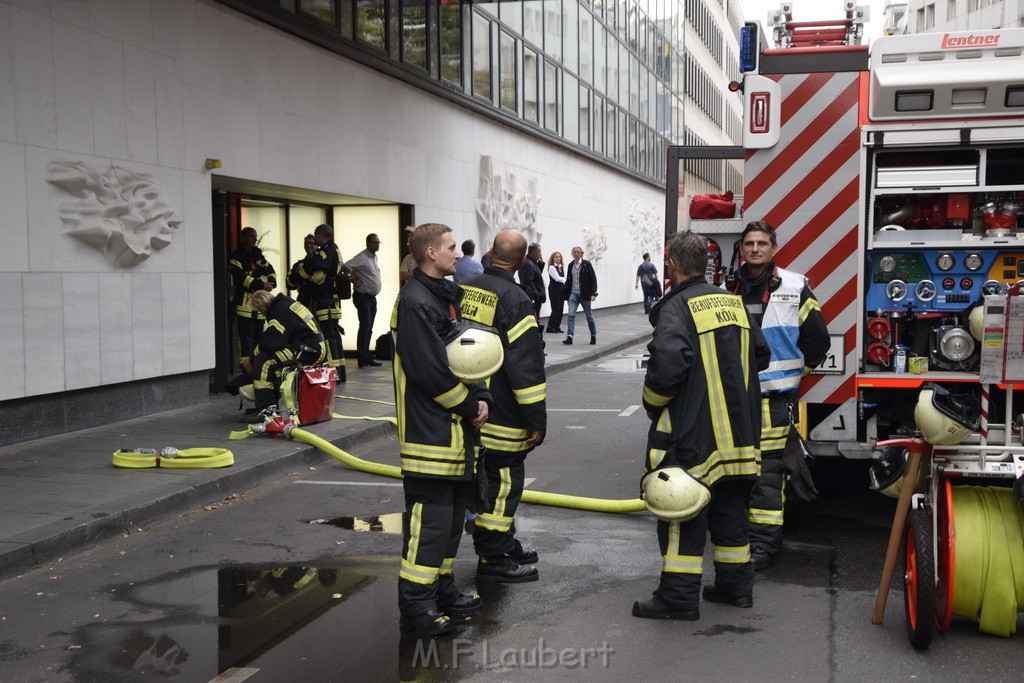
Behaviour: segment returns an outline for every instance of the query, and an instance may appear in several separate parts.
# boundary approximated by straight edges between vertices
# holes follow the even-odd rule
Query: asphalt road
[[[666,622],[632,618],[629,607],[655,588],[660,562],[651,516],[638,514],[625,516],[525,505],[516,519],[520,538],[540,551],[540,582],[483,588],[485,608],[473,624],[455,638],[423,641],[402,634],[397,626],[396,582],[401,544],[402,491],[399,482],[359,473],[332,460],[129,535],[0,584],[0,681],[360,681],[619,680],[900,681],[1020,680],[1021,635],[1006,639],[979,634],[975,625],[960,619],[925,652],[914,651],[905,637],[901,590],[894,581],[884,626],[870,624],[893,503],[866,490],[863,463],[818,460],[816,468],[823,499],[788,511],[785,550],[773,567],[756,577],[754,607],[748,611],[703,602],[700,622]],[[643,373],[640,349],[555,377],[549,388],[550,427],[546,441],[527,461],[530,488],[616,500],[637,495],[647,420],[638,404]],[[394,438],[384,438],[355,454],[376,461],[398,464]],[[456,563],[457,582],[471,587],[476,560],[467,536]]]

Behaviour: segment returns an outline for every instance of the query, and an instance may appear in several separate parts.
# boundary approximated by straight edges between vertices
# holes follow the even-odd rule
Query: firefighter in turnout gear
[[[271,291],[277,286],[275,269],[265,258],[257,244],[258,238],[257,231],[251,227],[244,227],[240,233],[239,241],[240,247],[232,252],[229,258],[228,268],[231,285],[231,297],[236,322],[239,352],[239,365],[244,367],[245,363],[250,360],[255,346],[263,331],[264,317],[247,306],[253,293],[259,291]]]
[[[453,632],[453,619],[464,619],[480,608],[482,602],[476,594],[461,594],[455,585],[453,567],[463,529],[464,510],[477,495],[476,464],[479,453],[478,431],[488,418],[493,398],[483,382],[467,386],[451,372],[444,340],[460,321],[460,290],[444,276],[453,275],[458,257],[455,240],[449,227],[433,223],[418,226],[410,238],[410,247],[417,263],[413,276],[401,290],[392,313],[391,328],[395,343],[394,372],[399,446],[406,508],[403,518],[403,549],[398,581],[398,595],[402,626],[427,636]]]
[[[314,240],[318,248],[294,266],[289,276],[289,285],[295,285],[299,290],[301,299],[311,304],[321,331],[327,343],[329,355],[328,363],[337,369],[339,382],[346,382],[346,372],[340,325],[341,306],[336,287],[337,278],[344,268],[339,250],[334,241],[333,227],[322,223],[314,231]]]
[[[538,570],[531,565],[539,559],[536,551],[524,547],[515,536],[514,518],[523,492],[526,455],[543,440],[546,428],[546,383],[543,349],[533,301],[512,276],[526,262],[528,241],[518,230],[505,229],[496,236],[491,251],[491,263],[482,273],[461,282],[463,319],[498,329],[504,348],[504,364],[488,383],[494,402],[488,421],[481,429],[482,461],[487,486],[486,499],[475,517],[474,545],[478,558],[477,583],[518,583],[539,579]]]
[[[634,602],[632,614],[642,618],[698,620],[705,540],[709,530],[714,553],[715,581],[703,591],[704,599],[748,608],[752,605],[753,576],[747,534],[746,510],[750,489],[759,472],[760,396],[756,373],[767,366],[771,351],[739,299],[704,281],[708,248],[707,239],[689,231],[673,234],[669,241],[665,268],[673,286],[649,314],[654,329],[642,400],[650,420],[645,472],[680,467],[713,491],[710,503],[688,521],[657,521],[658,539],[663,562],[659,586],[650,599]]]
[[[326,344],[312,313],[304,306],[284,294],[273,295],[268,292],[257,292],[250,298],[249,306],[263,315],[266,319],[263,333],[254,351],[254,358],[244,370],[252,372],[256,412],[241,419],[248,422],[260,422],[265,416],[264,411],[275,405],[278,389],[280,385],[282,365],[288,363],[313,364],[322,362],[327,356]]]
[[[741,296],[751,316],[760,326],[772,352],[771,363],[759,376],[762,395],[761,476],[752,490],[749,513],[751,551],[755,570],[765,570],[781,547],[784,503],[783,454],[787,440],[800,438],[795,429],[801,379],[824,360],[830,348],[830,338],[820,306],[803,275],[776,267],[773,258],[778,245],[775,229],[766,221],[754,221],[746,225],[741,237],[740,251],[743,261],[734,279],[727,280],[725,288]]]

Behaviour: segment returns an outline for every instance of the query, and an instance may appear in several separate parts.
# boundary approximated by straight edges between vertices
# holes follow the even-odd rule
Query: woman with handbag
[[[555,251],[550,256],[547,263],[547,269],[549,277],[548,292],[551,311],[546,328],[546,333],[564,333],[561,324],[565,300],[564,291],[564,284],[566,280],[561,252]]]

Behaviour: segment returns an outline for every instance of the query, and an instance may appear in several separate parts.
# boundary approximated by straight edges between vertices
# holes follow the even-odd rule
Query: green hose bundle
[[[1015,498],[1012,489],[999,487],[955,486],[952,490],[952,508],[954,549],[952,613],[978,623],[981,632],[1008,637],[1016,631],[1017,612],[1024,611],[1024,507]]]

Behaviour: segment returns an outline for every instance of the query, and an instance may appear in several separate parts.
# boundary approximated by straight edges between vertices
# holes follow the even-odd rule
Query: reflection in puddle
[[[329,519],[319,518],[304,520],[299,520],[312,525],[329,525],[348,530],[353,530],[359,532],[381,532],[391,534],[402,534],[402,513],[389,513],[391,514],[354,517],[338,517]]]
[[[121,680],[154,679],[207,682],[222,674],[244,677],[240,672],[259,671],[250,681],[396,680],[399,676],[396,583],[367,574],[330,567],[283,566],[279,567],[237,567],[199,570],[188,574],[177,574],[129,589],[129,600],[142,606],[164,608],[169,618],[149,623],[91,624],[80,629],[71,670],[77,680]]]
[[[598,370],[609,372],[646,372],[649,356],[645,354],[642,356],[633,355],[627,356],[621,356],[609,359],[594,366]]]

